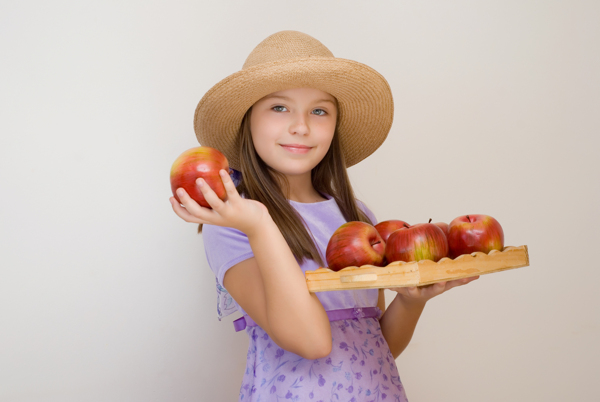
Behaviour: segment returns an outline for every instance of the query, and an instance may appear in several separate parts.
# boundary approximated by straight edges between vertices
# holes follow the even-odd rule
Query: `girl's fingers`
[[[230,200],[234,198],[239,197],[239,193],[237,191],[235,184],[226,170],[222,169],[219,172],[226,191],[227,192],[227,196]]]
[[[406,290],[408,296],[413,297],[418,297],[420,294],[420,290],[418,287],[414,286],[412,287],[407,287]]]
[[[179,206],[181,213],[194,219],[196,219],[192,221],[198,223],[204,223],[209,217],[210,209],[201,207],[194,199],[192,199],[189,195],[183,188],[179,188],[176,190],[179,198],[183,207]],[[195,221],[200,219],[204,222],[197,222]]]
[[[217,211],[221,209],[224,204],[222,200],[218,197],[212,188],[208,185],[204,179],[199,178],[196,180],[196,184],[200,189],[205,199],[213,210]]]
[[[479,276],[475,276],[475,277],[464,278],[448,282],[448,289],[458,286],[461,286],[469,283],[479,278]]]
[[[204,223],[202,220],[194,216],[188,212],[186,208],[182,207],[179,203],[175,198],[176,197],[170,197],[170,202],[175,213],[186,222],[197,223]]]
[[[448,281],[438,282],[433,284],[420,287],[410,286],[412,287],[390,288],[386,288],[396,292],[407,297],[416,298],[422,298],[429,299],[441,294],[455,287],[467,284],[479,278],[479,276],[472,277]]]
[[[475,280],[479,279],[480,275],[472,277],[462,279],[461,281],[461,285],[467,284]]]
[[[196,203],[189,195],[186,190],[182,188],[178,188],[176,191],[178,197],[181,203],[188,210],[192,208],[194,203]]]

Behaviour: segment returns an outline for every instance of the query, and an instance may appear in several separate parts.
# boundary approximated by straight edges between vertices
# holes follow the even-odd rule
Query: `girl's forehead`
[[[335,103],[336,99],[330,94],[321,90],[313,88],[293,88],[274,92],[267,95],[262,98],[257,102],[264,100],[274,98],[278,98],[290,100],[297,99],[303,99],[320,100]]]

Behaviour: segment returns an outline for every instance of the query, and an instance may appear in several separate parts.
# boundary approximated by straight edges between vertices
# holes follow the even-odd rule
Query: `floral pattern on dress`
[[[222,318],[231,314],[238,310],[233,300],[232,296],[228,293],[226,289],[218,283],[218,280],[216,280],[217,300],[217,316],[220,322]]]
[[[244,402],[289,401],[339,402],[380,401],[403,402],[407,400],[394,359],[382,334],[378,319],[373,318],[357,318],[330,322],[333,342],[332,352],[326,357],[314,360],[307,360],[276,345],[260,327],[248,327],[246,331],[250,339],[246,368],[240,392],[239,400]]]

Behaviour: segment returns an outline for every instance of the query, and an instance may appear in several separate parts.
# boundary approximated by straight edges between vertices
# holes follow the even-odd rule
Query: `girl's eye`
[[[322,109],[316,109],[312,112],[315,114],[322,116],[322,115],[326,115],[328,113],[326,112]]]
[[[272,109],[275,111],[280,112],[284,112],[282,111],[288,110],[283,106],[274,106]]]

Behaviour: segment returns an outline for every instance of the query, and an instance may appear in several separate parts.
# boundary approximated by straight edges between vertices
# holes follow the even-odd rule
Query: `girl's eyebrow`
[[[264,99],[275,99],[275,98],[291,101],[291,98],[281,95],[268,95],[263,98]],[[335,102],[331,100],[327,99],[321,99],[317,100],[313,103],[317,103],[328,102],[334,105],[335,105]]]
[[[327,99],[320,99],[315,102],[317,103],[328,102],[334,105],[335,105],[335,102],[331,100]]]

